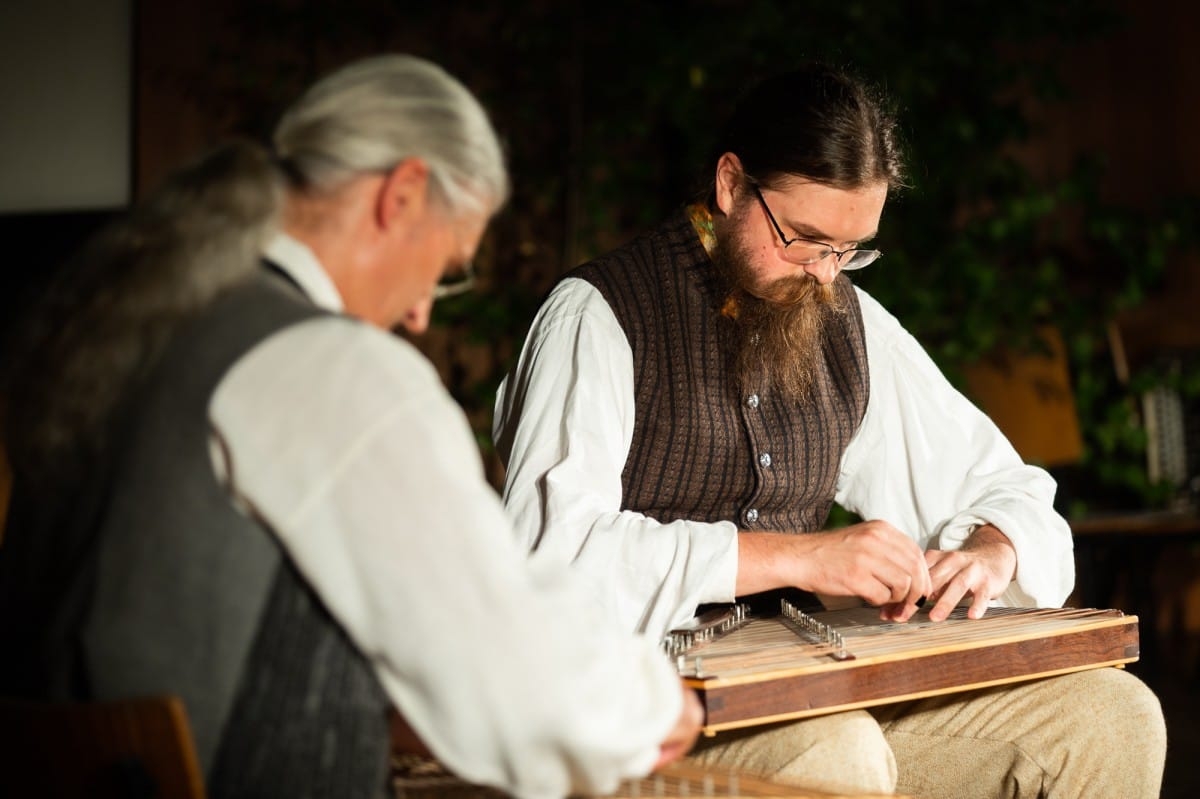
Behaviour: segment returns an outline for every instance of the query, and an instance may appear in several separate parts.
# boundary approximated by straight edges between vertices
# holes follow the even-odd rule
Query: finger
[[[882,621],[901,623],[905,623],[911,619],[924,603],[924,597],[920,597],[917,603],[904,602],[890,603],[882,607],[880,616]]]
[[[874,578],[870,583],[860,588],[856,593],[869,605],[884,608],[901,600],[901,596],[897,596],[889,585],[885,582]]]
[[[945,552],[938,562],[930,571],[933,588],[930,597],[935,607],[943,601],[947,602],[945,613],[948,614],[972,588],[975,582],[972,561],[959,551]]]
[[[894,571],[893,576],[881,580],[889,592],[880,603],[883,607],[883,619],[895,621],[907,621],[933,589],[928,571],[924,569],[922,564],[922,568],[915,574],[905,570]]]
[[[652,769],[656,771],[683,757],[691,748],[691,744],[677,741],[668,741],[661,745],[658,757]]]
[[[967,567],[966,559],[962,551],[939,551],[928,564],[928,568],[933,586],[933,590],[936,591],[941,588]]]
[[[969,619],[978,619],[983,617],[986,612],[989,600],[986,592],[982,591],[978,591],[973,594],[972,601],[967,614]]]
[[[881,607],[880,617],[882,621],[904,623],[908,621],[920,610],[932,605],[932,600],[924,595],[920,595],[914,602],[901,602],[889,603]]]
[[[680,717],[666,740],[660,745],[659,754],[654,767],[656,770],[682,757],[693,747],[699,735],[704,719],[704,711],[697,694],[691,689],[683,685],[684,702]]]
[[[945,585],[937,597],[936,602],[928,614],[931,621],[943,621],[948,617],[966,593],[960,582],[956,578]]]
[[[920,563],[919,579],[914,583],[913,588],[908,597],[911,604],[917,607],[921,606],[927,597],[931,595],[934,589],[932,575],[926,562],[922,559]]]
[[[908,572],[890,561],[876,561],[867,564],[867,570],[850,584],[851,590],[871,605],[880,607],[903,601],[911,589],[912,577]]]
[[[919,598],[929,595],[933,588],[929,566],[922,551],[910,540],[905,538],[903,542],[904,546],[896,550],[892,550],[887,560],[891,571],[902,579],[892,578],[891,586],[895,589],[891,598],[891,602],[903,602],[914,606]]]
[[[910,574],[910,582],[903,598],[904,603],[914,611],[917,605],[933,592],[933,583],[928,566],[923,556],[912,566],[913,570]]]

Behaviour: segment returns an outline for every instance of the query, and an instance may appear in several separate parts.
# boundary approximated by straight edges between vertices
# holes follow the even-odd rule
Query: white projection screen
[[[42,0],[29,3],[5,2],[0,13],[0,214],[113,209],[128,205],[131,195],[133,59],[132,0]]]

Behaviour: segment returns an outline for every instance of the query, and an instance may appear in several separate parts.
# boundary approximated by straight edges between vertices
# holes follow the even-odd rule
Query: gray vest
[[[51,699],[103,699],[167,693],[183,697],[211,796],[337,797],[386,795],[388,701],[369,666],[287,558],[273,535],[237,510],[212,474],[206,406],[227,369],[272,332],[321,314],[278,276],[264,274],[221,297],[197,319],[182,324],[149,374],[124,405],[103,468],[90,471],[82,486],[62,486],[61,496],[93,497],[75,513],[14,513],[12,536],[85,542],[77,568],[63,576],[42,562],[6,563],[2,573],[41,568],[62,582],[62,597],[45,628],[30,631],[29,653],[36,653],[39,686],[31,686],[27,668],[24,689]],[[50,526],[23,521],[52,518]],[[326,324],[357,324],[331,318]]]
[[[595,285],[612,309],[632,348],[636,409],[632,445],[622,474],[624,507],[660,520],[733,521],[742,529],[809,531],[822,528],[832,504],[841,457],[865,414],[869,385],[861,310],[850,282],[841,275],[834,284],[848,311],[832,319],[824,339],[824,350],[811,399],[798,405],[764,390],[743,393],[729,365],[734,343],[733,322],[719,313],[725,297],[710,260],[685,213],[678,214],[658,229],[568,274]]]

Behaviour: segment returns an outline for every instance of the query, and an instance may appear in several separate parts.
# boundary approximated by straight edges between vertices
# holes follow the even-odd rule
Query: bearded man
[[[538,312],[519,360],[496,399],[495,441],[508,466],[505,500],[535,564],[547,569],[570,569],[592,583],[594,600],[627,627],[660,636],[692,617],[698,606],[777,589],[799,589],[824,596],[853,597],[879,607],[882,619],[906,622],[927,597],[930,619],[942,620],[961,602],[976,619],[991,605],[1060,606],[1071,590],[1074,574],[1070,529],[1052,507],[1056,484],[1044,470],[1025,464],[991,421],[954,389],[899,322],[844,274],[879,259],[872,245],[888,193],[904,185],[895,119],[878,93],[842,72],[814,64],[761,83],[743,98],[718,142],[708,196],[646,235],[565,275]],[[1055,796],[1157,796],[1166,755],[1160,704],[1146,686],[1125,672],[1103,669],[1011,686],[856,711],[716,736],[692,756],[708,764],[732,765],[813,788],[847,792],[904,792],[930,797]],[[822,530],[834,501],[866,520],[838,530]]]

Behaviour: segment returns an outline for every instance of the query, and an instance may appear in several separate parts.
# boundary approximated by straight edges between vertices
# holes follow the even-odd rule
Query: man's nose
[[[417,335],[425,333],[429,326],[433,302],[432,298],[421,301],[407,311],[401,323],[408,332]]]
[[[832,282],[836,277],[840,270],[836,254],[831,253],[830,255],[812,263],[804,265],[802,267],[806,274],[811,275],[820,285],[826,285]]]

